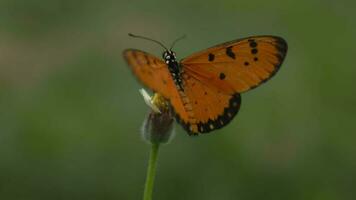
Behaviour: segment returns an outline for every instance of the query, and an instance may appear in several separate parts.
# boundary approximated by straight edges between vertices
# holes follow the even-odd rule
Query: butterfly
[[[287,51],[287,43],[283,38],[275,36],[254,36],[227,42],[217,45],[193,54],[185,58],[178,62],[172,48],[177,40],[173,43],[172,47],[168,49],[161,43],[155,40],[141,36],[129,34],[131,36],[153,41],[161,45],[165,50],[162,55],[163,60],[143,51],[135,49],[128,49],[124,50],[123,55],[133,72],[142,83],[153,91],[158,93],[168,100],[175,114],[176,121],[191,135],[197,135],[200,133],[207,133],[223,127],[229,123],[239,111],[241,104],[241,93],[251,90],[264,83],[276,74],[285,58]]]

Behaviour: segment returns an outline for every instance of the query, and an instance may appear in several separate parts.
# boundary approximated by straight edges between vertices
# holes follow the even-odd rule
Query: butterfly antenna
[[[156,43],[163,47],[164,49],[168,51],[168,49],[160,42],[156,40],[146,37],[132,34],[133,33],[129,33],[128,35],[135,38],[139,38],[151,41]]]
[[[178,38],[174,41],[173,42],[170,48],[171,51],[172,49],[177,42],[187,37],[185,36],[187,35],[184,35]]]

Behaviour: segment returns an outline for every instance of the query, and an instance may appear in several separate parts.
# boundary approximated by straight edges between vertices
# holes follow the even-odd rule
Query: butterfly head
[[[164,51],[162,56],[165,61],[167,64],[174,63],[176,62],[176,56],[175,52],[174,52],[170,50],[165,50],[167,51]]]
[[[166,61],[164,62],[170,66],[174,66],[170,68],[177,68],[178,64],[176,60],[175,52],[172,51],[172,49],[176,43],[180,40],[184,39],[186,36],[184,35],[180,37],[173,41],[173,42],[170,48],[169,49],[164,45],[160,42],[156,40],[143,36],[135,35],[131,33],[128,34],[128,35],[135,38],[139,38],[151,41],[156,43],[163,47],[165,50],[163,53],[163,59]]]

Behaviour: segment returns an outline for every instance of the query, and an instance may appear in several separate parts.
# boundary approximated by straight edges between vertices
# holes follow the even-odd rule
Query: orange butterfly
[[[228,124],[238,112],[241,104],[241,98],[240,93],[250,90],[260,85],[270,79],[279,69],[287,53],[287,44],[285,40],[279,37],[273,36],[256,36],[235,40],[217,45],[192,55],[177,63],[175,53],[159,42],[145,37],[128,34],[131,36],[145,39],[153,41],[164,47],[163,60],[145,52],[133,49],[128,49],[123,52],[124,56],[134,73],[142,83],[154,91],[164,96],[170,103],[175,113],[176,119],[189,134],[207,133],[213,130],[218,129]]]

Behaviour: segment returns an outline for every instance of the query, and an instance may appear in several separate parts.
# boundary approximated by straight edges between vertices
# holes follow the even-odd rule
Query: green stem
[[[153,190],[154,182],[156,171],[157,161],[159,146],[159,144],[152,144],[151,149],[148,165],[146,180],[144,192],[143,200],[151,200],[152,198],[152,194]]]

